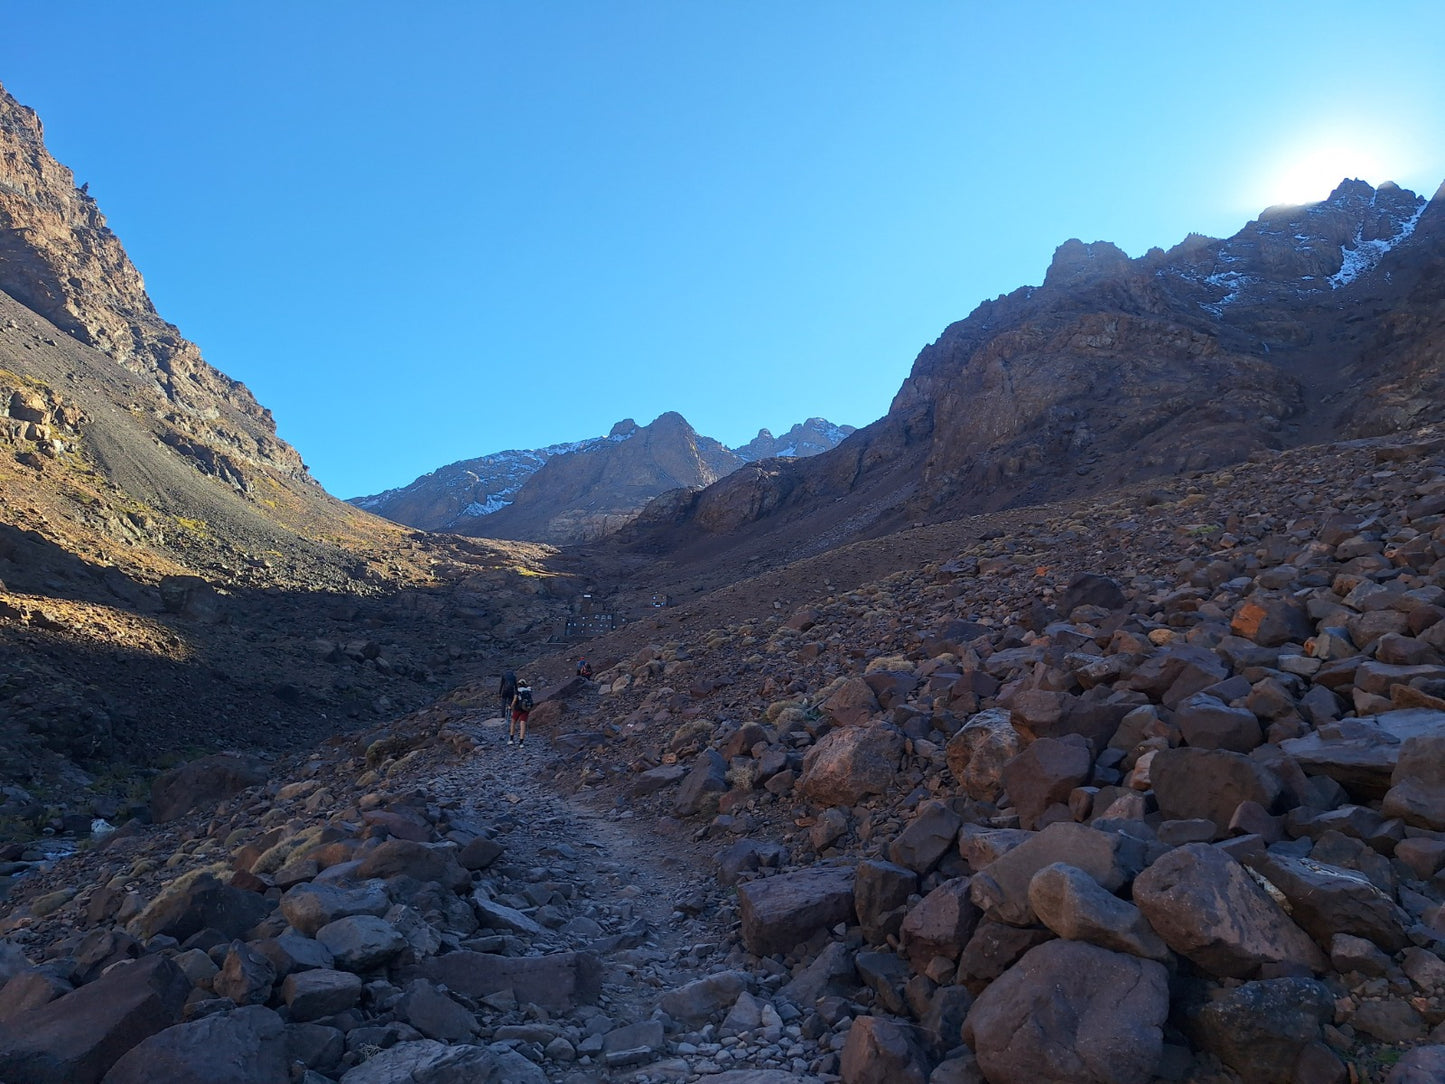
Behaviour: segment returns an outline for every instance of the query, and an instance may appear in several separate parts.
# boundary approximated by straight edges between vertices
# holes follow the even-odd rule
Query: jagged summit
[[[779,439],[764,430],[752,441],[734,451],[696,432],[680,413],[669,410],[644,427],[629,417],[615,423],[605,436],[528,450],[510,450],[447,465],[400,488],[352,500],[358,507],[424,530],[561,543],[582,541],[608,534],[630,521],[647,501],[671,489],[691,489],[715,481],[748,462],[772,456],[811,456],[834,446],[855,429],[815,417],[795,425]]]

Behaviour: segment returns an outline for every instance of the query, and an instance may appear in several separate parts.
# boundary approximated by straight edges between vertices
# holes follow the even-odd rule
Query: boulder
[[[1142,841],[1121,833],[1109,832],[1070,822],[1057,822],[1049,825],[975,874],[971,882],[971,898],[989,917],[1018,926],[1033,925],[1037,919],[1029,902],[1029,886],[1035,874],[1044,867],[1061,861],[1082,870],[1110,892],[1125,886],[1145,864],[1146,848]]]
[[[673,814],[679,817],[687,817],[703,812],[715,812],[717,797],[726,792],[729,787],[726,778],[727,762],[716,750],[706,749],[698,757],[696,762],[681,783],[673,803]]]
[[[436,1040],[424,1039],[402,1042],[378,1052],[345,1072],[341,1078],[343,1084],[434,1084],[545,1084],[546,1074],[519,1056],[519,1076],[506,1075],[501,1055],[485,1047],[467,1045],[451,1046]]]
[[[407,947],[407,942],[397,929],[383,919],[372,915],[356,915],[335,920],[317,931],[315,939],[331,953],[338,969],[362,973],[386,966]]]
[[[974,715],[950,739],[946,747],[946,760],[951,774],[969,797],[979,801],[996,801],[1003,789],[1002,767],[1024,749],[1024,739],[1013,726],[1008,710],[993,708]]]
[[[448,1042],[465,1042],[476,1034],[478,1025],[476,1017],[435,985],[423,979],[416,979],[409,983],[398,1000],[394,1011],[398,1019],[405,1021],[427,1038]]]
[[[1313,733],[1280,742],[1280,750],[1299,762],[1308,774],[1329,776],[1357,798],[1366,800],[1383,798],[1394,784],[1392,779],[1404,743],[1411,738],[1445,734],[1445,712],[1426,708],[1412,708],[1326,723]]]
[[[1064,863],[1056,863],[1043,867],[1030,881],[1028,894],[1031,907],[1042,923],[1061,938],[1088,942],[1105,948],[1167,963],[1171,957],[1168,948],[1134,905],[1109,893],[1085,872]]]
[[[909,911],[901,926],[900,938],[903,949],[916,972],[922,973],[934,957],[943,957],[955,962],[974,933],[982,914],[969,896],[970,878],[955,878],[938,886]]]
[[[375,848],[364,853],[354,874],[354,879],[363,880],[371,878],[387,879],[404,875],[418,882],[437,882],[454,891],[462,891],[470,885],[470,875],[457,860],[458,849],[452,844],[431,844],[401,839],[388,839]]]
[[[382,881],[372,881],[361,885],[347,886],[324,882],[307,882],[295,885],[282,895],[279,905],[282,914],[296,931],[312,938],[320,928],[337,919],[365,914],[382,917],[392,905]]]
[[[1335,1007],[1329,988],[1316,980],[1288,977],[1244,983],[1236,988],[1215,990],[1207,1004],[1188,1014],[1188,1029],[1197,1046],[1217,1057],[1249,1081],[1264,1084],[1293,1084],[1300,1079],[1295,1070],[1305,1048],[1323,1039],[1323,1026],[1332,1023]]]
[[[743,941],[749,952],[761,956],[788,951],[820,929],[855,921],[854,900],[854,868],[839,866],[818,866],[743,883],[738,889]]]
[[[1445,1044],[1435,1044],[1415,1048],[1404,1053],[1385,1079],[1384,1084],[1436,1084],[1445,1079]]]
[[[1003,765],[1001,777],[1005,789],[1018,815],[1022,828],[1033,830],[1041,814],[1051,806],[1066,804],[1071,792],[1090,778],[1093,765],[1093,753],[1088,741],[1082,735],[1072,734],[1060,738],[1040,737]]]
[[[1303,604],[1293,597],[1266,592],[1257,592],[1249,597],[1237,610],[1231,621],[1231,632],[1262,646],[1275,647],[1291,642],[1303,644],[1314,634],[1315,628]]]
[[[97,980],[42,1006],[15,1014],[0,1025],[0,1080],[45,1084],[94,1084],[128,1051],[145,1039],[178,1021],[191,987],[181,970],[167,957],[155,955],[115,966]]]
[[[868,726],[850,726],[831,731],[807,751],[797,786],[801,797],[820,806],[853,806],[868,795],[887,793],[893,788],[904,746],[903,734],[890,724],[879,723]]]
[[[1186,747],[1160,750],[1154,755],[1150,767],[1150,778],[1161,816],[1166,820],[1207,820],[1224,830],[1241,802],[1252,801],[1267,810],[1273,809],[1281,797],[1282,787],[1278,778],[1260,763],[1237,752],[1221,749],[1210,750]]]
[[[884,1017],[860,1016],[852,1021],[842,1052],[839,1071],[843,1084],[927,1084],[929,1063],[915,1028],[908,1024]]]
[[[1169,1013],[1168,975],[1163,965],[1082,942],[1056,940],[1036,947],[983,991],[967,1014],[962,1030],[989,1084],[1145,1084],[1153,1079],[1163,1051],[1163,1025]]]
[[[1367,939],[1389,953],[1398,952],[1409,943],[1408,932],[1412,924],[1411,918],[1394,900],[1358,871],[1337,867],[1315,859],[1264,852],[1242,858],[1247,867],[1266,878],[1287,900],[1292,919],[1322,946],[1329,946],[1336,934],[1349,934]]]
[[[1263,735],[1259,722],[1253,711],[1242,707],[1232,707],[1206,692],[1199,692],[1185,699],[1176,707],[1174,721],[1186,743],[1191,747],[1201,749],[1227,749],[1241,754],[1248,753],[1261,743]]]
[[[154,1084],[158,1081],[203,1081],[209,1084],[290,1084],[290,1052],[282,1019],[275,1011],[256,1004],[170,1026],[148,1038],[125,1054],[104,1077],[105,1084]]]
[[[183,942],[203,929],[215,929],[227,939],[244,938],[270,911],[272,905],[262,896],[221,882],[209,872],[181,880],[166,888],[128,927],[128,932],[144,942],[158,936],[169,936]]]
[[[219,996],[229,998],[238,1005],[263,1005],[269,1000],[276,977],[275,968],[267,957],[245,942],[233,941],[219,972],[211,980],[211,988]]]
[[[865,859],[855,870],[854,893],[855,912],[866,940],[875,944],[882,944],[889,934],[896,934],[902,922],[909,896],[917,889],[918,877],[913,870],[891,863]]]
[[[704,977],[663,994],[659,1002],[660,1008],[684,1027],[695,1028],[707,1023],[713,1016],[732,1004],[748,985],[748,977],[744,972],[728,971]]]
[[[1408,737],[1401,743],[1389,790],[1385,795],[1381,810],[1387,817],[1398,817],[1417,827],[1437,831],[1445,831],[1445,727],[1439,732]]]
[[[1133,894],[1135,904],[1169,947],[1192,961],[1205,972],[1218,977],[1252,978],[1264,965],[1275,964],[1306,968],[1320,973],[1328,966],[1321,950],[1236,860],[1209,844],[1188,844],[1166,853],[1135,879]]]
[[[265,763],[257,757],[240,753],[227,752],[212,755],[192,761],[158,775],[152,783],[150,810],[154,823],[163,823],[179,818],[191,810],[212,804],[265,781],[268,773]]]
[[[874,691],[863,678],[855,677],[849,679],[818,706],[839,727],[862,726],[881,710]]]
[[[337,1014],[355,1006],[360,1000],[363,984],[362,980],[357,974],[329,969],[312,969],[288,975],[282,982],[281,995],[290,1012],[292,1020],[309,1021]]]
[[[920,804],[914,817],[902,833],[891,842],[888,853],[891,862],[920,874],[926,874],[943,855],[954,848],[962,817],[942,801],[930,800]]]
[[[830,941],[815,958],[778,991],[778,996],[796,1006],[809,1008],[815,1005],[819,998],[826,996],[848,996],[856,991],[858,984],[854,962],[855,952],[845,941]]]

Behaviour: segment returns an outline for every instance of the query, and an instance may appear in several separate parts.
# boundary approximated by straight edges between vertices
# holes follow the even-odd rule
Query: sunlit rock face
[[[39,117],[0,88],[0,289],[80,342],[107,355],[123,368],[152,380],[157,396],[137,406],[157,417],[164,441],[206,473],[219,476],[244,490],[249,484],[246,465],[262,464],[301,479],[306,472],[296,451],[276,437],[273,419],[244,386],[206,364],[197,348],[157,314],[140,276],[92,198],[75,184],[73,174],[46,151]]]
[[[1040,284],[984,302],[921,351],[886,416],[816,458],[743,470],[691,498],[645,514],[638,524],[651,530],[729,532],[758,520],[798,534],[807,516],[817,536],[845,523],[858,532],[1054,499],[1156,476],[1225,465],[1288,446],[1337,437],[1376,435],[1439,420],[1445,412],[1440,325],[1445,303],[1445,211],[1438,196],[1432,202],[1398,187],[1347,180],[1318,205],[1270,208],[1229,239],[1192,236],[1134,259],[1109,242],[1065,241]]]

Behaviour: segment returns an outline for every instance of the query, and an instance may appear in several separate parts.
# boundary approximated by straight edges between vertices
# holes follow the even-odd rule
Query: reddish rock
[[[151,814],[153,822],[162,823],[179,818],[191,810],[211,804],[265,781],[267,774],[265,763],[258,758],[240,753],[221,753],[195,760],[157,776],[151,788]]]
[[[991,709],[974,715],[949,741],[946,748],[946,758],[950,772],[969,797],[981,801],[995,801],[1003,790],[1002,770],[1005,764],[1022,751],[1026,742],[1012,724],[1008,711]]]
[[[1077,734],[1058,738],[1039,738],[1006,763],[1002,770],[1002,782],[1024,829],[1033,830],[1037,825],[1039,816],[1051,806],[1067,803],[1071,792],[1089,779],[1093,765],[1093,755],[1087,739]]]
[[[893,787],[904,747],[904,736],[892,725],[880,723],[865,727],[845,727],[831,731],[809,750],[805,757],[797,788],[802,797],[820,806],[853,805],[868,795],[886,793]]]
[[[820,705],[821,710],[840,727],[857,726],[866,723],[881,710],[874,692],[864,679],[855,677],[849,679]]]
[[[900,940],[914,970],[921,973],[935,956],[956,961],[975,932],[982,913],[969,897],[969,878],[955,878],[935,888],[907,913],[900,930]]]
[[[861,1016],[853,1020],[842,1052],[839,1071],[843,1084],[925,1084],[928,1080],[928,1061],[915,1027],[887,1017]]]

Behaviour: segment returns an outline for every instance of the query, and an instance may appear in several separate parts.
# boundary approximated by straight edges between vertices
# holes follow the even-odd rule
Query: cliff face
[[[795,533],[820,545],[845,525],[855,533],[1066,497],[1118,483],[1237,462],[1256,452],[1336,437],[1384,433],[1445,418],[1445,206],[1396,187],[1346,181],[1320,205],[1271,208],[1228,240],[1194,237],[1134,259],[1107,242],[1062,244],[1041,284],[981,304],[922,351],[884,418],[815,458],[739,472],[703,493],[673,496],[641,516],[632,541],[651,549],[736,531]]]
[[[47,153],[39,118],[0,87],[0,289],[74,339],[110,357],[116,364],[152,382],[156,395],[142,406],[154,418],[159,437],[205,473],[220,477],[243,490],[249,485],[247,465],[261,464],[304,480],[306,471],[297,452],[276,437],[274,420],[243,385],[207,365],[197,348],[157,314],[140,276],[92,198],[75,186],[72,172]]]

